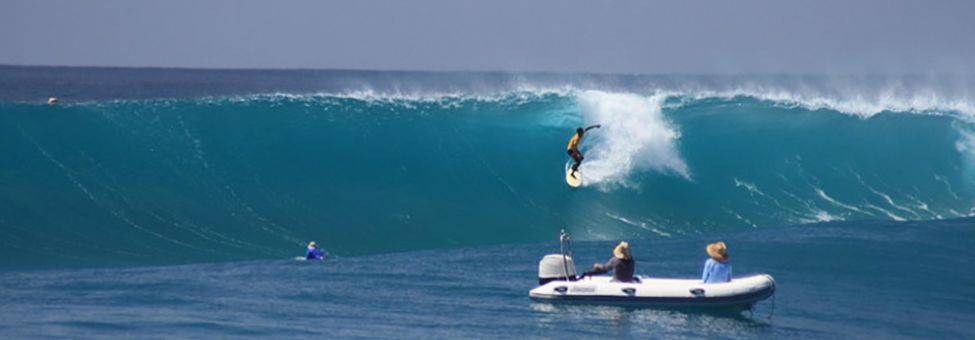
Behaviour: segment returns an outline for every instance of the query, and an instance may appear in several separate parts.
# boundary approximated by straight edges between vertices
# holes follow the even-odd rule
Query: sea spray
[[[664,117],[661,111],[661,102],[666,98],[662,95],[647,97],[630,94],[610,93],[598,91],[586,91],[578,94],[579,110],[584,120],[584,125],[593,124],[601,124],[601,128],[587,135],[588,143],[586,154],[587,159],[581,169],[585,173],[585,182],[600,185],[611,185],[616,184],[632,188],[639,186],[628,177],[631,173],[649,170],[670,173],[690,179],[690,171],[680,155],[677,143],[680,137],[678,129]]]

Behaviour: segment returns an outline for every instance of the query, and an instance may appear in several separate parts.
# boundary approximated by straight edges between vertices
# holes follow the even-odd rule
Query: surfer
[[[306,255],[306,260],[324,260],[328,258],[327,254],[325,254],[323,250],[317,247],[316,241],[311,241],[308,245]]]
[[[581,164],[584,158],[582,154],[579,149],[579,145],[585,133],[589,130],[595,128],[599,128],[602,126],[598,124],[597,125],[593,125],[586,128],[581,127],[577,128],[576,133],[570,140],[568,144],[568,154],[575,162],[572,167],[572,171],[570,175],[574,178],[576,178],[575,174],[578,170],[578,168]]]

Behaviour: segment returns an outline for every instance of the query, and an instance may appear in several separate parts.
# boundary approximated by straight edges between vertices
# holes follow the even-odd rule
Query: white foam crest
[[[847,96],[834,94],[806,93],[781,89],[757,87],[742,87],[731,90],[718,91],[706,90],[686,92],[681,95],[697,100],[713,98],[726,99],[732,99],[738,97],[747,97],[776,103],[780,105],[803,108],[809,110],[831,110],[864,118],[869,118],[884,112],[913,113],[934,115],[949,114],[955,114],[967,119],[975,119],[975,104],[970,100],[950,98],[931,91],[906,94],[902,94],[892,90],[879,92],[873,95],[855,94]]]
[[[729,86],[717,86],[698,84],[651,86],[637,91],[657,97],[674,98],[679,101],[667,103],[666,108],[679,107],[693,101],[709,99],[729,99],[744,97],[765,101],[788,107],[798,107],[810,110],[831,110],[864,118],[868,118],[883,112],[955,115],[968,120],[975,120],[975,99],[966,94],[944,93],[924,88],[914,88],[902,84],[882,85],[866,90],[846,85],[822,85],[795,86],[753,83],[743,79],[740,83]],[[498,89],[450,89],[442,90],[393,88],[378,90],[369,87],[351,88],[334,92],[302,93],[277,92],[261,94],[206,98],[202,100],[239,102],[257,99],[274,100],[303,100],[329,98],[359,100],[370,103],[438,103],[468,101],[500,102],[514,104],[524,104],[545,96],[571,97],[589,92],[608,92],[607,87],[597,84],[566,83],[554,85],[542,85],[522,82]]]
[[[590,140],[583,141],[583,149],[586,159],[581,168],[588,183],[597,184],[614,184],[632,188],[635,184],[630,181],[629,175],[635,171],[648,169],[665,173],[671,173],[690,179],[690,173],[688,167],[678,152],[677,145],[681,133],[662,115],[660,106],[665,98],[663,94],[647,97],[630,94],[595,91],[585,91],[576,95],[585,124],[602,124],[601,129],[589,132],[585,137]]]
[[[377,104],[404,103],[453,103],[464,101],[497,102],[512,104],[524,104],[547,96],[570,97],[579,91],[573,86],[549,87],[542,87],[525,85],[505,90],[481,93],[475,93],[468,91],[401,91],[397,90],[387,91],[380,91],[369,88],[353,89],[338,92],[296,93],[279,92],[220,98],[208,98],[214,100],[227,100],[233,102],[244,102],[254,100],[288,100],[293,101],[331,99],[345,99]]]

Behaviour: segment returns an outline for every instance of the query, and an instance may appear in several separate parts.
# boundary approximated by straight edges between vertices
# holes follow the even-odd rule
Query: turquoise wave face
[[[559,229],[568,229],[579,239],[647,238],[834,220],[921,220],[971,216],[975,210],[975,139],[972,126],[960,113],[886,112],[873,115],[846,114],[834,109],[744,96],[709,97],[659,94],[651,96],[593,91],[563,93],[517,92],[485,97],[447,95],[416,98],[334,95],[97,102],[55,106],[0,103],[0,190],[1,267],[22,268],[184,263],[298,256],[312,239],[339,256],[421,249],[548,240]],[[565,145],[577,126],[601,123],[583,142],[585,186],[575,190],[564,184]]]

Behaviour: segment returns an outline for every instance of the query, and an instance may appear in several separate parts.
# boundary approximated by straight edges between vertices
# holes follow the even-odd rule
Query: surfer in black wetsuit
[[[585,133],[589,130],[595,128],[599,128],[602,126],[598,124],[597,125],[593,125],[586,128],[581,127],[577,128],[576,133],[570,140],[568,144],[568,154],[575,162],[572,167],[571,177],[576,178],[575,174],[582,162],[584,158],[582,154],[579,150],[579,145]]]

